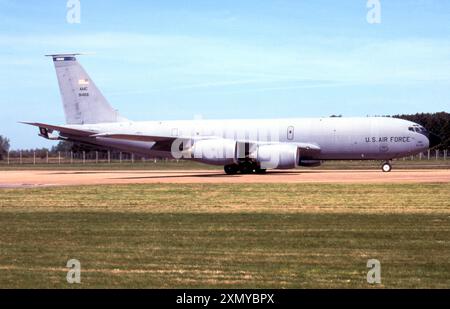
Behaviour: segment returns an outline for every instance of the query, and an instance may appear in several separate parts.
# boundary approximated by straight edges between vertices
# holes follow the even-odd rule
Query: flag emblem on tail
[[[87,79],[80,79],[79,81],[78,79],[78,84],[81,85],[89,85],[89,80]]]

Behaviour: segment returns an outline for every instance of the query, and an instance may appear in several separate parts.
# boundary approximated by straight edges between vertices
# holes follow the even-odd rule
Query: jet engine
[[[209,164],[216,165],[224,165],[236,163],[236,151],[237,145],[236,141],[225,139],[206,139],[204,140],[199,140],[194,142],[194,144],[190,150],[191,157],[195,160]]]
[[[255,159],[260,164],[262,169],[272,168],[277,169],[289,169],[297,167],[300,160],[300,149],[296,145],[290,144],[270,144],[266,145],[259,145],[257,149]]]

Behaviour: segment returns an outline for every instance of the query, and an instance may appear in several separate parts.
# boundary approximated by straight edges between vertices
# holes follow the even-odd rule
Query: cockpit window
[[[424,135],[428,137],[429,134],[426,128],[420,125],[415,124],[409,127],[408,128],[409,131],[418,133]]]
[[[428,134],[428,131],[422,126],[416,125],[412,125],[414,126],[408,127],[408,131],[415,132],[423,134]]]

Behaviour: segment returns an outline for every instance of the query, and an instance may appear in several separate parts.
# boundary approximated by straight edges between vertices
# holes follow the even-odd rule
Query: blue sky
[[[65,121],[53,65],[43,54],[62,52],[91,52],[96,54],[80,57],[80,61],[113,106],[130,120],[191,119],[199,115],[207,119],[230,118],[309,117],[332,115],[358,116],[405,113],[449,111],[450,103],[450,0],[381,0],[381,24],[368,24],[366,0],[330,1],[321,0],[153,1],[81,0],[81,24],[69,24],[66,20],[66,0],[32,1],[0,0],[0,80],[4,88],[0,100],[0,134],[10,137],[13,148],[48,147],[54,144],[37,137],[37,129],[16,123],[24,119],[58,124]]]

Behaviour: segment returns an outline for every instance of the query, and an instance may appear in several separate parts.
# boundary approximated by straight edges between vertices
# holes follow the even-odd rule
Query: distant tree
[[[3,160],[6,155],[8,152],[10,147],[10,143],[9,139],[0,135],[0,160]]]
[[[60,141],[57,145],[52,147],[50,151],[52,152],[50,153],[55,153],[62,152],[60,153],[68,152],[72,151],[74,145],[72,142],[64,141]]]

